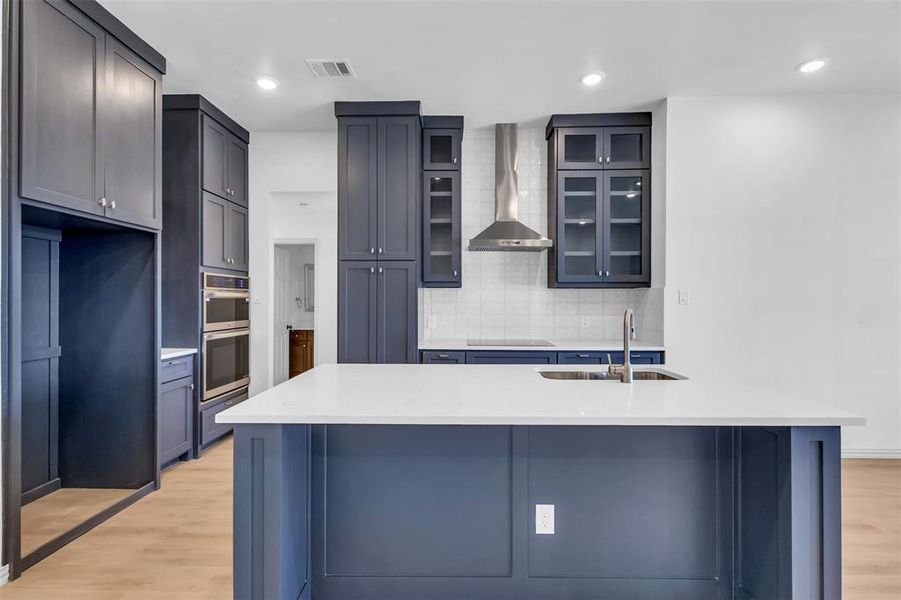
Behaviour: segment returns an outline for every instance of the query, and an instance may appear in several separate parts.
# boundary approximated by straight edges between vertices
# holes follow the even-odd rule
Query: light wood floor
[[[63,488],[26,505],[21,512],[21,551],[23,556],[29,554],[40,546],[64,533],[89,518],[103,511],[135,491],[126,489],[99,489]]]
[[[31,568],[21,578],[0,589],[0,600],[63,598],[69,600],[223,600],[231,597],[232,533],[231,508],[231,441],[227,441],[207,452],[201,460],[180,464],[164,473],[162,489],[146,497],[102,525]],[[843,503],[844,600],[893,600],[901,597],[901,460],[856,460],[843,462]]]

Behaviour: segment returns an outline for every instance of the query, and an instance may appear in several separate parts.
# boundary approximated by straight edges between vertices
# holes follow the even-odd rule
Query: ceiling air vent
[[[331,60],[309,59],[305,61],[308,65],[316,78],[351,78],[355,77],[354,73],[350,65],[348,60]]]

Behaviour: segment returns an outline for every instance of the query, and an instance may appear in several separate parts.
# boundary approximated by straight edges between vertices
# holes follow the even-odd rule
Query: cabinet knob
[[[229,193],[230,191],[231,190],[227,187],[224,188],[224,189],[226,193]]]
[[[233,190],[229,190],[229,194],[233,196],[235,195],[235,191]]]
[[[611,158],[609,157],[610,156],[606,157],[606,163],[610,163],[611,162]]]
[[[118,207],[117,206],[116,200],[111,200],[109,203],[109,207],[114,210]]]
[[[457,270],[453,270],[453,276],[456,277],[458,276],[458,272]]]
[[[610,271],[608,270],[605,271],[605,276],[608,277],[610,276]]]
[[[455,157],[452,160],[453,165],[458,163],[458,159],[459,158]]]
[[[374,254],[375,252],[375,248],[370,248],[370,254]]]
[[[370,267],[370,273],[373,274],[375,273],[375,269],[374,267]]]
[[[105,208],[106,207],[108,203],[106,198],[105,197],[101,197],[98,201],[98,203],[100,206]]]
[[[597,158],[599,163],[603,163],[604,162],[604,158],[605,157],[601,156]]]
[[[380,267],[379,266],[378,271],[380,274],[383,273],[383,269],[384,268]]]
[[[189,388],[192,392],[195,388],[195,384],[193,382],[192,384],[190,384]]]
[[[379,247],[378,250],[378,254],[383,254],[383,248]]]
[[[597,274],[599,277],[603,277],[603,271],[598,270]]]

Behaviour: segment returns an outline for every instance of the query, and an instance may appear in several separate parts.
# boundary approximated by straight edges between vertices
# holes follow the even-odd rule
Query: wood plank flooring
[[[59,536],[89,518],[112,506],[122,499],[134,493],[132,489],[100,489],[62,488],[27,505],[21,510],[21,552],[24,557],[45,543]]]
[[[70,600],[221,600],[231,598],[232,547],[231,542],[232,447],[230,439],[207,452],[201,460],[180,464],[164,473],[163,487],[27,571],[21,578],[0,589],[0,600],[63,598]],[[852,460],[843,462],[843,498],[844,600],[887,600],[901,598],[901,460]]]

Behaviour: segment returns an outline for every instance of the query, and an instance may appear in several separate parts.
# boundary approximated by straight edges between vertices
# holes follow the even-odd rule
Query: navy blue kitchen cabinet
[[[468,351],[466,354],[466,364],[556,364],[557,358],[556,352],[534,351]]]
[[[460,287],[462,283],[462,257],[461,180],[462,176],[461,151],[464,120],[462,116],[424,116],[422,138],[422,257],[422,287]]]
[[[178,459],[191,458],[194,437],[193,433],[195,408],[194,407],[195,386],[194,377],[194,355],[189,355],[162,361],[160,368],[160,380],[161,384],[158,403],[159,417],[158,450],[160,464],[164,465]]]
[[[338,119],[338,268],[339,274],[338,361],[344,363],[416,363],[419,359],[416,344],[417,320],[416,289],[421,277],[420,273],[421,131],[419,102],[335,102],[335,114]]]
[[[558,364],[578,364],[601,365],[609,364],[609,360],[612,360],[614,364],[622,364],[623,360],[623,352],[584,351],[558,352]],[[663,364],[663,359],[662,352],[656,351],[632,351],[630,354],[631,364]]]
[[[338,163],[338,218],[339,260],[416,260],[418,256],[419,170],[420,125],[418,116],[365,116],[345,117],[339,116]]]
[[[650,113],[622,113],[590,115],[553,115],[547,127],[549,164],[557,166],[549,169],[548,190],[548,231],[555,244],[548,252],[548,287],[591,288],[649,287],[650,283],[651,206],[650,201]]]
[[[465,364],[466,360],[466,353],[462,351],[439,351],[423,350],[421,353],[421,364]]]

